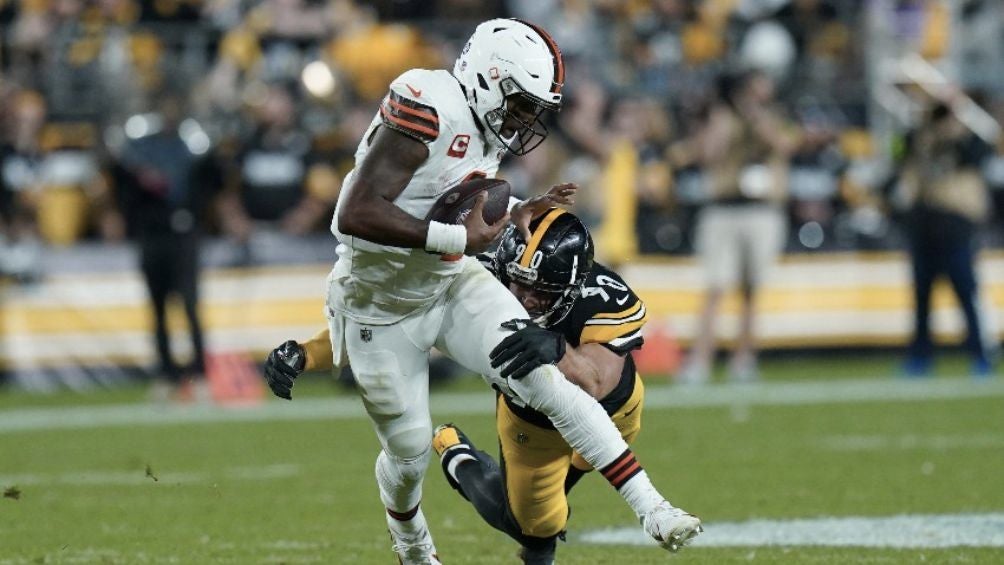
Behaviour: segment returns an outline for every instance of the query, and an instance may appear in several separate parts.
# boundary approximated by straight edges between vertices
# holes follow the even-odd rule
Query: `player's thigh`
[[[378,326],[361,324],[352,320],[344,320],[344,343],[363,404],[373,422],[382,445],[388,452],[399,457],[411,457],[421,454],[431,441],[431,421],[428,404],[428,351],[416,346],[408,336],[401,324]]]
[[[491,350],[506,336],[512,332],[500,327],[503,322],[514,319],[527,319],[528,315],[520,303],[494,276],[471,258],[449,290],[444,305],[443,319],[434,345],[466,368],[483,376],[492,383],[499,378],[499,370],[491,367],[489,355]]]
[[[626,402],[612,415],[611,419],[621,434],[626,443],[631,444],[637,437],[641,430],[645,391],[641,377],[636,372],[635,377],[634,390]],[[589,470],[593,468],[577,453],[573,453],[572,464],[577,468],[583,470]]]
[[[505,477],[507,498],[511,512],[525,535],[545,538],[564,531],[567,521],[568,507],[564,486],[572,451],[556,430],[538,427],[523,420],[511,412],[503,400],[499,397],[497,408],[497,425]]]
[[[734,211],[731,207],[710,205],[701,211],[698,220],[695,246],[707,285],[712,288],[723,289],[733,286],[739,278],[741,241],[738,235],[734,220]]]

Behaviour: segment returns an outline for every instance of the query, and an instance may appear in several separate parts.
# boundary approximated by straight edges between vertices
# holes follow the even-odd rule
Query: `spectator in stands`
[[[992,375],[992,352],[979,297],[979,286],[975,267],[980,227],[989,216],[989,197],[981,170],[982,163],[993,153],[993,147],[967,128],[945,102],[938,102],[926,111],[921,123],[907,135],[900,177],[900,187],[912,203],[907,226],[914,284],[915,328],[904,369],[908,376],[926,376],[932,371],[933,350],[929,322],[931,291],[935,279],[944,273],[949,278],[966,320],[967,331],[964,346],[971,359],[970,373],[978,378]]]
[[[719,86],[718,98],[711,106],[704,124],[694,137],[674,146],[670,153],[676,167],[696,165],[702,167],[708,194],[708,203],[699,214],[696,230],[696,246],[706,277],[707,290],[693,347],[680,377],[683,382],[700,383],[708,381],[715,347],[715,319],[725,292],[738,284],[742,298],[738,337],[729,368],[730,378],[739,382],[758,378],[754,335],[756,294],[766,272],[783,248],[786,238],[785,202],[789,159],[801,143],[799,132],[788,124],[773,105],[774,85],[769,77],[755,70],[724,76]]]
[[[183,99],[177,95],[168,92],[158,100],[156,116],[134,117],[147,120],[142,127],[126,128],[130,138],[110,167],[120,209],[127,223],[129,233],[138,241],[140,265],[149,293],[154,318],[156,345],[162,373],[150,392],[154,400],[163,401],[191,394],[197,401],[204,402],[210,399],[208,386],[205,379],[205,349],[199,311],[199,246],[203,211],[212,194],[213,183],[206,173],[205,161],[198,153],[205,153],[205,147],[190,147],[179,131],[183,110]],[[172,356],[167,325],[167,300],[173,294],[180,295],[192,342],[193,359],[189,366],[181,367]]]
[[[311,138],[299,128],[293,94],[288,86],[277,84],[270,86],[261,107],[257,109],[255,130],[237,149],[237,166],[231,169],[226,180],[226,191],[221,202],[221,218],[225,231],[246,248],[248,260],[253,260],[251,244],[252,235],[259,229],[291,236],[302,236],[327,222],[340,188],[340,179],[329,163],[314,158]]]
[[[41,249],[39,241],[37,222],[37,205],[42,184],[42,166],[45,154],[41,144],[41,134],[47,115],[45,101],[39,93],[32,91],[21,91],[11,94],[8,118],[9,134],[0,139],[0,228],[2,259],[0,271],[20,279],[30,279],[37,275]]]

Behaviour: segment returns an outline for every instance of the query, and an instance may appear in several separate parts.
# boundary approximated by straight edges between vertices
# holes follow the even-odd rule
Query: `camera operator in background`
[[[992,349],[989,344],[984,314],[981,310],[977,274],[975,268],[980,228],[989,216],[989,197],[980,166],[993,153],[993,147],[964,125],[947,100],[928,102],[918,125],[906,134],[899,151],[899,196],[908,206],[906,225],[914,284],[915,328],[904,369],[907,376],[917,377],[930,374],[933,364],[933,346],[929,325],[931,294],[934,281],[941,273],[948,276],[964,315],[968,331],[963,345],[970,358],[970,373],[978,378],[992,375]]]

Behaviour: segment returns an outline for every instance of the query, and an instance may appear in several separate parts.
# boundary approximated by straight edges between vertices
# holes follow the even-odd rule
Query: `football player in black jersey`
[[[587,228],[572,213],[555,208],[533,222],[529,242],[514,228],[506,232],[494,256],[481,255],[482,262],[517,296],[540,329],[535,339],[545,348],[558,341],[565,352],[556,363],[564,375],[599,401],[629,444],[640,431],[644,388],[630,353],[642,345],[641,329],[646,321],[646,307],[618,274],[593,261],[593,244]],[[525,563],[553,563],[556,539],[564,532],[568,515],[567,492],[591,467],[569,447],[545,416],[501,394],[497,398],[496,421],[501,453],[499,461],[477,449],[454,424],[437,427],[433,443],[449,483],[471,502],[486,521],[520,543]],[[641,469],[631,457],[600,470],[615,486]]]

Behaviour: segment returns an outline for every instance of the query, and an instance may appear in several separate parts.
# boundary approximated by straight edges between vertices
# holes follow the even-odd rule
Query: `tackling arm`
[[[588,343],[575,347],[568,346],[564,355],[557,364],[558,369],[572,382],[596,399],[603,399],[614,389],[620,380],[624,364],[624,357],[612,351],[600,343]]]

